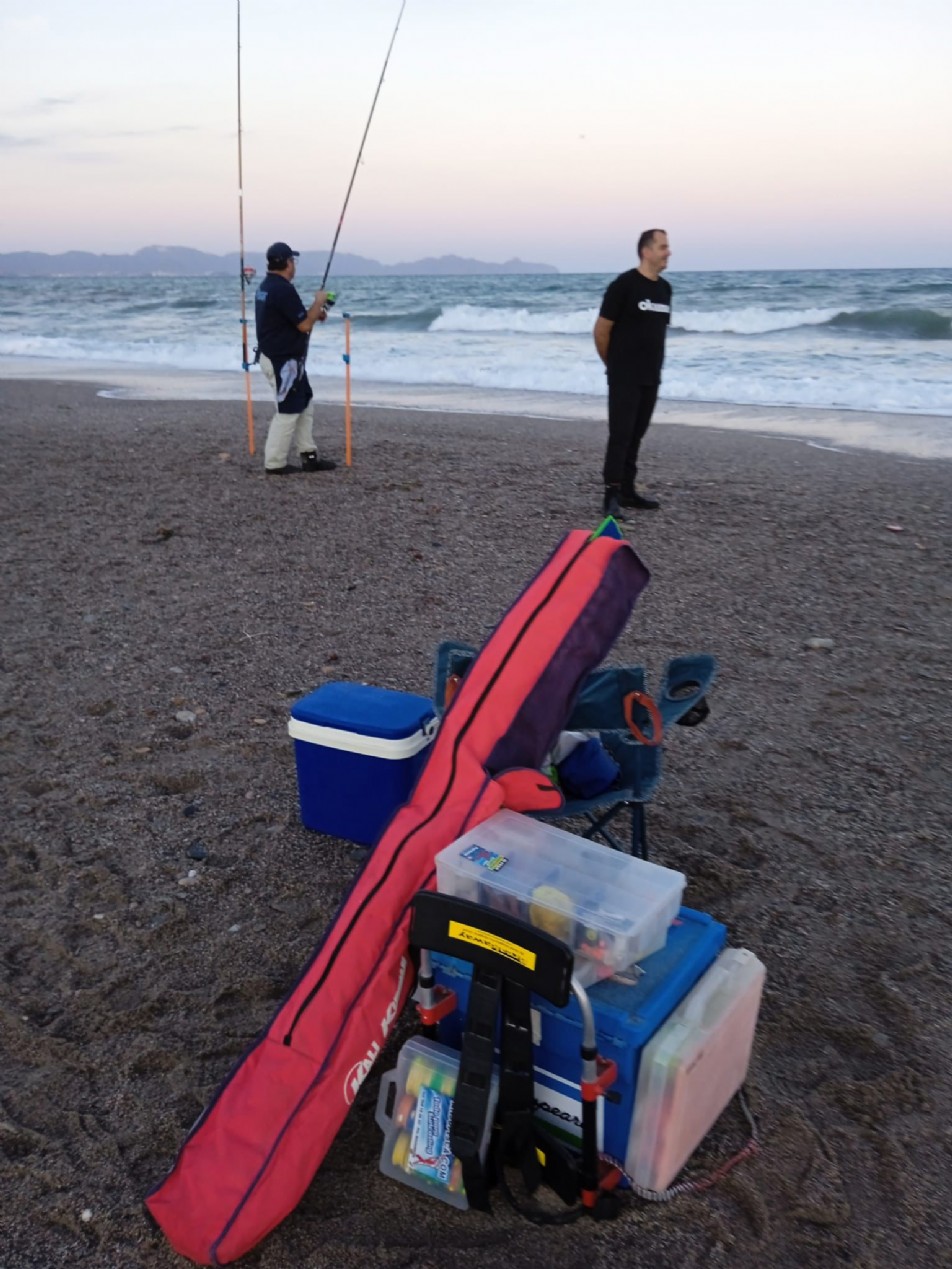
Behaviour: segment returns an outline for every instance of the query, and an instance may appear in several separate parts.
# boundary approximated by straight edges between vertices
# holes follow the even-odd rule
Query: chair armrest
[[[434,675],[434,706],[440,716],[445,710],[447,685],[450,678],[455,675],[462,677],[477,655],[477,650],[466,644],[452,640],[442,641],[437,650]]]
[[[666,667],[656,701],[665,727],[675,724],[699,704],[713,684],[717,669],[715,659],[710,654],[691,654],[670,659]]]

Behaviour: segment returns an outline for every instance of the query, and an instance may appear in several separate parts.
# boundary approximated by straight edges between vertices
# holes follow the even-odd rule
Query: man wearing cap
[[[293,283],[299,252],[293,250],[284,242],[274,242],[267,250],[267,273],[255,295],[255,315],[259,363],[276,395],[277,409],[270,425],[265,447],[265,474],[276,475],[334,470],[336,462],[318,458],[313,433],[313,395],[306,371],[306,360],[310,333],[313,327],[327,317],[327,291],[318,290],[310,307],[306,309]],[[289,465],[288,456],[293,442],[301,457],[301,467]]]

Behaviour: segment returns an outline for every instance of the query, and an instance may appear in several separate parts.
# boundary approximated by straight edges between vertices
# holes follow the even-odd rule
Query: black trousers
[[[605,456],[603,476],[605,485],[618,486],[629,493],[634,490],[640,445],[649,426],[658,396],[658,385],[642,385],[609,378],[608,390],[609,437]]]

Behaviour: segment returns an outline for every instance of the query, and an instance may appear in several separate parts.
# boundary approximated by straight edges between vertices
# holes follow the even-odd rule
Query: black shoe
[[[316,451],[301,453],[302,467],[303,472],[311,472],[328,471],[336,469],[337,463],[332,460],[318,458]]]
[[[265,475],[277,475],[284,476],[292,474],[299,474],[303,469],[290,465],[286,465],[278,468],[265,468]]]
[[[621,506],[627,508],[641,510],[651,510],[658,509],[660,505],[659,501],[640,494],[634,491],[620,493],[619,500]]]
[[[616,520],[623,523],[628,519],[623,513],[620,505],[618,491],[613,488],[606,489],[603,504],[603,513],[606,517],[610,516]]]

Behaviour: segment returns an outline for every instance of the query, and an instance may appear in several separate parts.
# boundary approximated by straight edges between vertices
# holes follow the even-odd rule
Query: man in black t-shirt
[[[276,242],[267,249],[267,273],[255,295],[255,315],[259,362],[263,372],[276,393],[277,409],[270,426],[265,448],[265,473],[275,475],[332,470],[337,466],[332,460],[318,458],[313,435],[313,395],[306,372],[306,360],[310,333],[314,325],[324,321],[327,315],[327,291],[318,290],[310,307],[306,309],[293,283],[298,253],[283,242]],[[288,465],[288,455],[293,441],[301,457],[302,467]]]
[[[607,368],[609,433],[604,465],[604,514],[623,520],[622,507],[651,510],[660,506],[656,500],[636,492],[635,484],[640,444],[648,428],[657,399],[672,301],[672,287],[660,276],[668,264],[670,250],[666,232],[657,228],[643,232],[638,242],[639,266],[617,277],[606,290],[593,332],[597,351]]]

